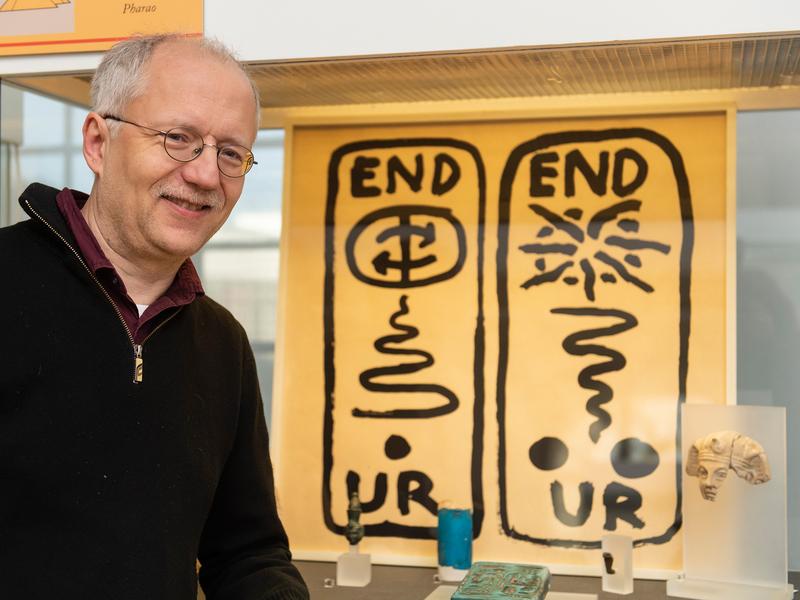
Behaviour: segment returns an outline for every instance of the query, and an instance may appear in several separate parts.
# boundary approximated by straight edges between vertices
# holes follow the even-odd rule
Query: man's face
[[[101,233],[113,251],[131,261],[139,260],[172,262],[185,259],[198,251],[226,220],[242,191],[244,179],[227,177],[218,171],[216,149],[206,146],[198,158],[186,163],[176,161],[165,154],[163,136],[129,124],[115,123],[119,129],[109,141],[98,182],[96,214]],[[205,143],[214,145],[233,144],[250,148],[256,136],[255,101],[249,83],[237,68],[204,54],[191,42],[166,43],[156,49],[148,67],[149,74],[145,93],[130,102],[119,117],[145,126],[164,131],[180,126],[191,128],[201,134]]]
[[[724,463],[713,461],[701,461],[698,467],[698,472],[697,472],[701,494],[704,499],[714,501],[718,493],[719,489],[726,479],[728,472],[728,468]]]

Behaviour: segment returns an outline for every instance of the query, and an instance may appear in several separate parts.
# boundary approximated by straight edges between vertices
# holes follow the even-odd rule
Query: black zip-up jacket
[[[291,561],[286,535],[277,514],[267,435],[253,356],[244,331],[228,311],[204,295],[176,312],[144,342],[142,382],[134,383],[135,353],[118,313],[85,266],[55,202],[56,189],[34,183],[19,200],[31,219],[0,230],[0,425],[0,598],[11,600],[196,600],[195,563],[201,561],[200,581],[209,600],[304,600],[309,592]]]

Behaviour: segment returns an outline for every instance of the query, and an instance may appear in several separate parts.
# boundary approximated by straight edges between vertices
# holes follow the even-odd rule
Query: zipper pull
[[[134,383],[141,383],[143,379],[143,366],[142,349],[142,345],[138,344],[134,344],[134,367],[135,365],[134,374]]]

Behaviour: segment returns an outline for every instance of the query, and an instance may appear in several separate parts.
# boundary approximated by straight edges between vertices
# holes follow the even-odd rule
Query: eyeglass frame
[[[187,163],[192,161],[199,157],[207,146],[216,149],[217,161],[217,166],[220,173],[230,178],[237,179],[245,176],[252,168],[252,166],[258,164],[251,149],[235,144],[225,144],[220,146],[206,143],[202,135],[191,127],[181,126],[174,127],[165,131],[143,125],[112,115],[99,115],[104,119],[109,119],[123,123],[130,124],[137,127],[151,131],[162,136],[163,140],[162,146],[166,154],[172,159],[178,162]],[[175,157],[167,150],[167,135],[176,129],[183,129],[197,134],[202,144],[199,151],[193,157],[186,160],[182,160]],[[242,174],[237,176],[226,173],[222,170],[219,164],[219,156],[221,151],[229,147],[233,147],[244,148],[249,154],[250,160],[246,169]]]

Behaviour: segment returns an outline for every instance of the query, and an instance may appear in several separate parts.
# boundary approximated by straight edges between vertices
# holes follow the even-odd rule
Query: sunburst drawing
[[[71,0],[5,0],[0,7],[0,12],[39,9],[55,8],[62,4],[69,4]]]
[[[595,287],[598,275],[601,281],[614,285],[621,280],[648,293],[655,291],[652,285],[631,271],[642,267],[642,252],[653,251],[668,255],[671,249],[670,245],[638,237],[640,221],[627,213],[638,213],[641,207],[641,200],[629,199],[614,204],[585,219],[583,210],[579,208],[569,208],[562,214],[558,214],[539,204],[530,204],[529,208],[548,223],[538,230],[537,239],[544,240],[559,235],[564,242],[551,242],[547,241],[524,244],[518,248],[524,253],[538,255],[534,263],[538,273],[520,285],[524,289],[560,281],[568,285],[576,285],[582,280],[586,299],[595,301]],[[611,232],[607,231],[612,226],[616,228]]]

